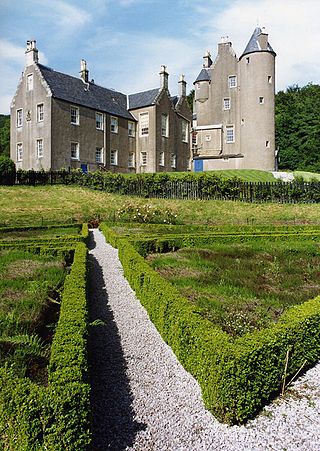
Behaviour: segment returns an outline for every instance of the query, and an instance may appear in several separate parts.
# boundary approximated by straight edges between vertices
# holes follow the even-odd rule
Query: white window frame
[[[70,123],[73,125],[78,125],[80,124],[80,120],[79,107],[74,106],[70,106]],[[74,113],[75,111],[75,115]]]
[[[128,157],[128,168],[134,168],[135,166],[135,156],[134,152],[129,152]]]
[[[103,114],[98,112],[95,113],[96,129],[99,130],[103,130],[104,128],[104,123]]]
[[[44,120],[44,104],[42,103],[38,104],[37,105],[37,122],[43,122]]]
[[[175,169],[176,167],[176,155],[177,154],[173,153],[171,155],[171,168]]]
[[[112,133],[116,133],[117,135],[118,131],[118,118],[114,116],[111,116],[110,121],[110,130]]]
[[[232,89],[232,88],[236,88],[237,86],[237,76],[235,75],[229,75],[228,78],[228,87]]]
[[[27,87],[26,88],[28,92],[33,91],[33,74],[28,74],[26,78],[26,83]]]
[[[73,140],[70,144],[70,156],[71,160],[78,161],[80,160],[80,149],[79,142],[75,142]],[[74,150],[76,151],[75,156],[72,156],[72,154]],[[73,148],[75,145],[75,149],[74,149]]]
[[[131,121],[128,121],[128,136],[131,137],[135,137],[135,123]]]
[[[235,141],[235,129],[234,125],[226,125],[226,143],[229,144],[234,143]],[[228,131],[232,131],[232,135],[228,134]]]
[[[22,142],[18,142],[16,145],[16,156],[17,162],[19,162],[23,161],[23,144]]]
[[[162,150],[159,154],[159,166],[164,167],[165,164],[164,159],[165,161],[165,156],[163,151]]]
[[[231,98],[229,97],[225,98],[223,100],[223,110],[226,111],[231,109]]]
[[[147,153],[146,151],[142,151],[140,152],[141,158],[141,166],[146,166],[147,164]]]
[[[161,133],[162,137],[169,137],[169,117],[167,113],[162,113],[161,116]]]
[[[95,160],[96,164],[103,164],[104,162],[104,154],[103,147],[96,147],[95,154]],[[100,156],[100,158],[96,158],[98,157],[99,154]]]
[[[17,109],[16,112],[16,127],[19,128],[23,126],[23,109],[21,108],[22,109]]]
[[[113,166],[118,166],[118,150],[112,149],[110,152],[110,165]]]
[[[38,159],[43,158],[43,140],[44,139],[40,138],[36,140],[36,154]]]
[[[181,125],[182,138],[182,142],[189,143],[189,125],[188,121],[184,120],[182,120]]]
[[[143,112],[139,113],[139,137],[144,137],[149,135],[149,112]],[[145,121],[144,119],[145,117]]]

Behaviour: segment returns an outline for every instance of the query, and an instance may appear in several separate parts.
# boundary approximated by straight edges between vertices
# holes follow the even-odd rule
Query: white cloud
[[[77,6],[69,4],[65,1],[61,0],[56,0],[53,2],[43,2],[43,0],[33,0],[37,5],[35,10],[33,12],[35,15],[43,17],[47,23],[48,17],[50,17],[50,23],[58,26],[63,35],[69,34],[90,22],[92,18],[91,14],[87,11]]]

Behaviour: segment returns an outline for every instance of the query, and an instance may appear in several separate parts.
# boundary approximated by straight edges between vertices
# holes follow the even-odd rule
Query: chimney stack
[[[180,97],[186,97],[186,86],[187,84],[185,80],[185,76],[182,74],[180,77],[179,83],[180,87],[179,91],[180,95]]]
[[[163,65],[161,66],[160,77],[160,88],[161,90],[164,89],[168,90],[168,77],[169,75],[166,69],[167,69],[165,65]]]
[[[212,61],[210,52],[207,50],[203,58],[203,68],[208,68],[212,65]]]
[[[89,81],[89,72],[87,68],[87,62],[83,59],[81,59],[80,62],[80,76],[83,81],[83,82],[88,83]]]
[[[26,51],[25,52],[26,66],[29,66],[33,64],[34,63],[38,63],[39,59],[38,54],[38,50],[36,47],[36,40],[28,40],[27,43]]]

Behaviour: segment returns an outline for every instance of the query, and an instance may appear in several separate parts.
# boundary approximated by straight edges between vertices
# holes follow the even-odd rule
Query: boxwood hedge
[[[29,450],[86,450],[91,440],[90,429],[90,388],[87,378],[87,363],[86,352],[87,330],[86,279],[86,271],[87,249],[83,243],[78,243],[75,248],[74,259],[70,274],[66,276],[62,297],[60,315],[51,349],[51,354],[48,372],[48,387],[37,385],[26,378],[17,378],[9,367],[0,368],[0,449]]]
[[[245,335],[237,339],[232,338],[208,320],[200,317],[195,308],[168,282],[152,269],[126,238],[121,238],[106,225],[101,224],[101,229],[109,242],[118,248],[125,275],[141,302],[147,310],[151,319],[166,342],[172,349],[182,364],[199,382],[206,407],[220,420],[232,424],[242,423],[251,417],[273,396],[280,392],[284,377],[291,378],[303,365],[305,369],[320,357],[320,297],[291,308],[284,313],[278,322],[266,329]],[[288,368],[285,374],[286,355],[289,350]]]

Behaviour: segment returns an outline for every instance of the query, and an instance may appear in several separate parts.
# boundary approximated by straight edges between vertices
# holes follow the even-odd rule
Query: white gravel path
[[[227,426],[218,422],[204,407],[199,386],[192,376],[184,370],[171,350],[163,341],[123,275],[122,267],[117,255],[117,250],[107,244],[101,232],[96,229],[91,232],[90,269],[92,305],[90,315],[92,320],[100,318],[106,322],[106,326],[93,327],[89,343],[90,347],[93,394],[94,440],[93,449],[136,450],[172,450],[176,451],[207,450],[265,450],[320,451],[320,363],[311,369],[293,385],[292,393],[266,407],[260,415],[245,426]]]

